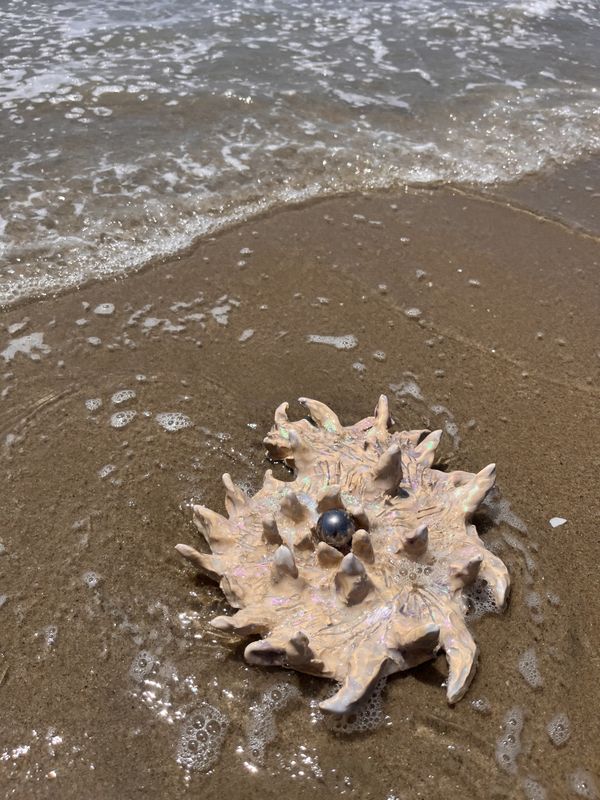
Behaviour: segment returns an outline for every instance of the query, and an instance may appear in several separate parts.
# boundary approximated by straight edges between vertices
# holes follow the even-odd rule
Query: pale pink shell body
[[[320,705],[324,710],[339,714],[352,711],[381,676],[413,667],[444,650],[449,666],[447,693],[449,703],[461,699],[476,669],[477,647],[465,623],[464,589],[478,578],[486,581],[499,609],[505,606],[510,581],[504,564],[484,547],[470,518],[495,482],[494,464],[475,474],[431,469],[441,432],[415,431],[390,433],[389,401],[382,395],[373,416],[345,428],[331,409],[318,401],[300,398],[311,418],[290,423],[285,403],[276,410],[275,424],[265,440],[271,459],[283,461],[296,472],[293,482],[277,481],[268,469],[261,489],[250,498],[225,475],[227,518],[198,505],[194,509],[195,521],[212,551],[207,555],[185,545],[176,546],[180,553],[219,583],[228,601],[238,612],[211,620],[214,627],[244,635],[259,634],[262,638],[247,645],[244,656],[251,665],[278,665],[340,681],[340,691]],[[344,508],[356,524],[350,552],[345,554],[316,538],[315,527],[320,514],[332,508]]]

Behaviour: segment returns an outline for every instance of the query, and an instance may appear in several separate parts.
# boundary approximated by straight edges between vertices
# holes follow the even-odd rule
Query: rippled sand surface
[[[91,285],[53,300],[25,304],[0,316],[1,412],[0,543],[2,654],[0,660],[0,785],[4,797],[249,797],[368,797],[380,800],[598,797],[600,755],[597,566],[600,556],[597,533],[598,243],[594,237],[503,204],[447,190],[328,200],[271,214],[206,240],[186,254],[120,281]],[[242,642],[211,631],[206,620],[228,610],[220,591],[182,563],[172,546],[197,540],[189,518],[193,500],[222,510],[221,472],[227,471],[249,492],[256,489],[267,466],[261,442],[277,403],[308,394],[333,405],[346,423],[369,412],[380,392],[387,393],[400,426],[443,428],[442,463],[469,470],[497,461],[499,489],[476,519],[483,539],[509,566],[513,583],[512,603],[504,616],[472,614],[470,623],[481,648],[480,666],[470,691],[454,709],[445,705],[443,658],[381,685],[364,712],[339,730],[322,719],[315,704],[333,690],[329,683],[293,673],[245,666]]]

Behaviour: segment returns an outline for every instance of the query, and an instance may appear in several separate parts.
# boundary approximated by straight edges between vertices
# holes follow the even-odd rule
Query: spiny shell
[[[381,395],[374,415],[345,428],[331,409],[318,401],[300,398],[311,418],[290,423],[285,402],[275,412],[275,424],[265,440],[269,456],[290,466],[296,474],[292,482],[277,481],[268,469],[261,489],[250,498],[224,474],[228,519],[202,506],[194,506],[194,521],[211,549],[210,555],[181,544],[176,549],[207,576],[219,581],[227,600],[238,612],[212,620],[212,625],[221,630],[263,637],[245,647],[245,658],[250,664],[286,667],[340,681],[341,689],[320,708],[338,714],[352,711],[380,677],[418,665],[444,650],[449,666],[446,697],[453,704],[466,692],[476,667],[477,647],[465,623],[466,602],[462,591],[479,577],[487,582],[499,609],[505,606],[510,580],[504,564],[484,547],[470,518],[495,482],[494,464],[475,474],[460,471],[445,473],[431,468],[441,431],[388,432],[391,422],[387,398]],[[315,539],[317,518],[328,508],[344,508],[353,518],[357,529],[348,554]]]

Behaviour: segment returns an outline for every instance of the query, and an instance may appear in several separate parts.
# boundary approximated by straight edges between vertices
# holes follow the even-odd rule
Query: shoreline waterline
[[[128,265],[119,264],[106,270],[94,269],[88,274],[81,274],[67,268],[67,282],[50,290],[36,287],[37,278],[24,279],[20,295],[11,300],[0,283],[0,311],[25,306],[34,301],[81,289],[99,282],[114,280],[152,268],[169,260],[176,261],[186,257],[205,240],[267,216],[331,200],[358,197],[383,197],[406,193],[453,191],[468,197],[508,206],[516,210],[533,214],[543,219],[563,225],[578,235],[595,237],[600,234],[600,210],[596,192],[590,204],[590,193],[597,179],[598,160],[587,159],[570,165],[554,165],[543,172],[525,176],[518,181],[489,186],[449,184],[443,181],[432,183],[406,183],[401,186],[382,186],[359,192],[342,190],[324,194],[317,188],[314,196],[309,192],[290,197],[258,202],[224,215],[221,219],[205,220],[206,229],[187,241],[183,240],[164,252],[155,254],[139,263],[134,262]],[[546,202],[545,183],[550,183],[549,197],[560,196],[565,190],[566,180],[570,191],[569,205],[574,201],[576,205],[575,215],[569,206],[552,205],[549,209]],[[590,211],[587,215],[581,213],[582,208]],[[243,256],[237,263],[243,268]],[[575,222],[579,218],[583,218],[583,224]],[[13,284],[10,291],[16,291]]]

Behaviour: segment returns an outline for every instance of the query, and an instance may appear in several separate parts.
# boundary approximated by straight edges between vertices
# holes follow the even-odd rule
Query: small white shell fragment
[[[110,303],[100,303],[94,310],[94,314],[101,316],[108,316],[114,313],[115,308],[114,304]]]
[[[558,517],[554,517],[549,520],[549,524],[554,528],[558,527],[566,523],[568,521],[564,518]]]

